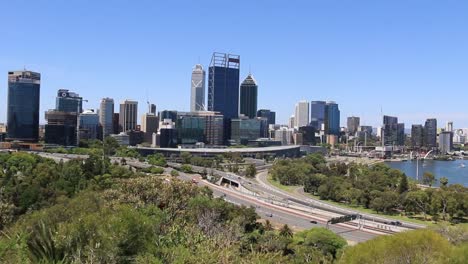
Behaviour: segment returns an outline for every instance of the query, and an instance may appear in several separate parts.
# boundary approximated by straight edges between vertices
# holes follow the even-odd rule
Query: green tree
[[[422,179],[424,185],[425,184],[431,186],[436,182],[436,180],[434,174],[430,172],[424,172]]]
[[[403,174],[400,179],[400,181],[398,187],[398,191],[401,195],[402,194],[408,191],[408,189],[409,189],[407,176],[404,174]]]
[[[254,164],[251,164],[247,167],[246,172],[246,176],[250,178],[254,178],[257,172],[256,168]]]
[[[439,180],[440,183],[442,187],[447,187],[448,183],[448,179],[445,177],[441,177]]]
[[[450,263],[449,258],[451,246],[447,240],[432,230],[422,229],[423,230],[409,231],[400,233],[389,236],[381,236],[371,240],[346,249],[340,258],[339,263],[348,264],[354,264],[369,263],[382,264],[393,263],[397,264],[402,263]]]
[[[192,155],[188,152],[182,152],[180,155],[181,160],[182,158],[182,163],[185,164],[189,164],[191,163]]]
[[[338,252],[344,248],[347,244],[346,240],[329,230],[325,228],[311,228],[313,229],[303,231],[296,234],[294,238],[294,244],[301,245],[309,247],[314,247],[320,250],[324,254],[329,254],[335,258],[337,257]]]

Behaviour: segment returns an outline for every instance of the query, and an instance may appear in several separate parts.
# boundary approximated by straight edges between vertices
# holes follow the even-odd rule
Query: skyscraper
[[[240,56],[215,52],[212,57],[209,69],[208,88],[208,110],[211,111],[220,112],[224,117],[224,142],[226,143],[230,139],[231,125],[231,119],[239,117],[239,82],[240,60]]]
[[[122,132],[128,132],[126,131],[136,130],[137,126],[137,115],[138,103],[137,101],[129,100],[125,100],[120,104],[119,125],[121,129]]]
[[[80,114],[82,111],[82,103],[83,99],[76,93],[68,91],[70,90],[64,89],[59,89],[57,93],[56,102],[56,110],[70,113],[73,112],[77,112],[77,110]]]
[[[333,101],[328,101],[325,106],[325,133],[327,134],[334,135],[338,136],[340,133],[340,111],[338,107],[338,104]]]
[[[208,90],[208,110],[220,112],[226,119],[237,118],[239,114],[239,81],[240,57],[241,56],[221,53],[214,53],[211,62],[209,69]]]
[[[250,118],[251,119],[255,118],[257,110],[258,87],[258,86],[252,74],[249,74],[246,78],[241,84],[240,89],[240,113]]]
[[[347,118],[347,125],[348,133],[351,135],[355,135],[358,130],[358,128],[360,125],[360,118],[358,117],[352,116]]]
[[[323,123],[324,125],[325,115],[325,110],[326,102],[324,101],[312,101],[311,104],[311,126],[315,127],[319,132],[322,128]]]
[[[404,145],[405,138],[404,129],[404,123],[398,123],[398,118],[396,117],[383,115],[383,132],[384,144],[387,145]]]
[[[411,130],[411,145],[414,149],[418,149],[422,147],[423,145],[424,130],[422,125],[418,124],[413,124]]]
[[[434,118],[430,118],[426,120],[424,130],[424,146],[429,150],[437,147],[437,120]]]
[[[295,107],[295,120],[294,126],[297,128],[309,125],[309,102],[305,101],[301,101],[297,103]]]
[[[453,147],[453,132],[449,131],[444,131],[439,134],[439,150],[441,154],[446,154],[452,151]]]
[[[206,75],[205,71],[202,66],[203,65],[198,64],[193,68],[192,72],[191,83],[191,108],[190,108],[192,112],[197,111],[201,111],[205,110],[205,79]]]
[[[114,100],[111,98],[104,98],[102,99],[101,99],[99,115],[99,122],[102,128],[103,132],[103,138],[104,138],[114,133],[113,123],[114,109]]]
[[[8,73],[8,91],[7,114],[7,122],[8,130],[6,140],[12,141],[14,140],[34,142],[37,142],[39,138],[39,116],[40,94],[40,82],[41,78],[40,73],[29,71],[12,71]]]

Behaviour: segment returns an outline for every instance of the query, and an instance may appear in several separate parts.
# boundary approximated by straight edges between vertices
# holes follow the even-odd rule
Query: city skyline
[[[232,35],[243,32],[240,38],[210,38],[206,29],[211,20],[203,18],[203,14],[228,7],[237,12],[241,12],[243,4],[229,4],[217,5],[186,3],[194,10],[205,10],[196,16],[201,28],[186,33],[186,27],[195,17],[184,12],[172,18],[165,15],[163,10],[176,8],[174,3],[150,4],[144,7],[128,7],[118,3],[108,12],[104,3],[97,3],[94,10],[88,10],[85,5],[65,3],[30,3],[30,8],[20,14],[6,13],[0,20],[4,25],[15,19],[18,27],[1,28],[0,33],[16,41],[3,43],[0,52],[0,72],[4,73],[25,68],[42,74],[40,123],[45,125],[44,112],[53,108],[56,91],[63,88],[78,92],[89,103],[84,103],[83,109],[98,109],[101,98],[110,97],[117,102],[127,99],[134,99],[144,106],[147,100],[156,103],[160,110],[167,109],[190,110],[190,76],[193,65],[199,63],[208,68],[211,54],[215,51],[242,55],[244,63],[239,76],[248,76],[249,68],[262,85],[257,108],[271,109],[277,113],[277,123],[286,124],[294,104],[300,100],[333,100],[340,103],[341,126],[345,126],[346,116],[359,116],[363,125],[380,126],[382,108],[384,114],[395,116],[409,128],[411,124],[418,124],[427,118],[436,117],[440,124],[453,120],[455,128],[468,127],[468,117],[463,108],[463,96],[449,96],[463,93],[468,84],[464,73],[468,65],[468,55],[464,48],[468,42],[466,10],[468,6],[464,3],[433,4],[424,2],[405,3],[406,9],[401,9],[401,1],[389,3],[335,4],[302,2],[292,6],[249,4],[253,10],[261,12],[262,19],[248,19],[224,26],[227,34]],[[164,28],[154,27],[163,21],[173,22],[172,34],[166,35]],[[6,76],[0,87],[0,105],[6,105]],[[26,35],[15,29],[29,25],[37,22],[36,30]],[[447,104],[437,108],[439,97],[434,95],[447,90]],[[203,41],[183,43],[195,35],[205,37]],[[6,123],[6,107],[0,108],[0,122]],[[287,26],[274,21],[277,15],[291,23]],[[96,42],[82,43],[79,39],[93,37]],[[244,39],[252,38],[260,33],[255,42],[242,43]],[[28,38],[40,38],[46,41],[32,44]],[[168,36],[161,44],[155,36]],[[88,21],[83,21],[82,12],[87,11]],[[163,96],[168,90],[178,96]],[[100,12],[106,12],[106,21],[102,20]],[[13,8],[13,3],[6,3],[5,8]],[[275,43],[278,35],[286,36]],[[216,14],[215,19],[221,19],[222,15]],[[252,12],[252,18],[256,17],[258,12]]]

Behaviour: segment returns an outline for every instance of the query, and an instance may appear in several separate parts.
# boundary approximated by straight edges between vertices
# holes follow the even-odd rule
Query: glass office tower
[[[230,140],[231,126],[231,119],[239,117],[239,81],[240,61],[240,57],[241,56],[221,53],[214,53],[209,67],[208,90],[208,110],[219,112],[224,116],[224,141],[226,144],[229,138]]]
[[[325,110],[326,102],[324,101],[312,101],[311,104],[311,116],[310,125],[316,128],[316,130],[320,131],[321,130],[325,120]]]
[[[68,91],[70,90],[64,89],[59,89],[57,93],[56,104],[56,110],[70,113],[71,112],[77,112],[77,110],[80,114],[82,111],[82,103],[83,99],[76,93]]]
[[[8,91],[7,114],[7,118],[8,130],[6,140],[12,141],[16,140],[30,142],[37,142],[39,138],[39,117],[40,95],[40,73],[29,71],[13,71],[8,73]]]
[[[340,111],[337,104],[332,101],[330,101],[326,103],[325,114],[325,128],[326,134],[335,135],[339,136],[340,132]]]
[[[256,117],[257,107],[258,90],[258,86],[252,74],[249,74],[244,81],[240,84],[240,113],[252,119]]]

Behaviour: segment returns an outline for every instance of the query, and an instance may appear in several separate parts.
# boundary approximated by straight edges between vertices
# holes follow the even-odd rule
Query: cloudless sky
[[[123,1],[32,0],[28,1],[0,1],[0,81],[0,122],[6,122],[7,71],[25,68],[42,73],[41,96],[41,123],[45,123],[44,111],[54,108],[56,92],[60,88],[66,88],[78,93],[89,101],[84,108],[98,108],[101,97],[112,97],[116,102],[116,112],[120,101],[127,98],[139,100],[139,115],[146,111],[146,98],[157,105],[158,111],[166,109],[190,110],[190,82],[192,66],[200,61],[207,68],[213,51],[237,54],[241,56],[241,82],[249,72],[249,65],[259,85],[259,107],[276,110],[278,122],[285,123],[294,110],[294,104],[300,100],[333,100],[340,104],[342,126],[347,116],[356,115],[361,117],[361,123],[377,126],[381,123],[381,113],[398,116],[408,129],[412,123],[423,123],[427,117],[437,117],[440,126],[452,119],[456,128],[468,126],[468,1],[395,0],[379,1],[339,0],[269,1],[265,0],[157,1],[129,0]]]

